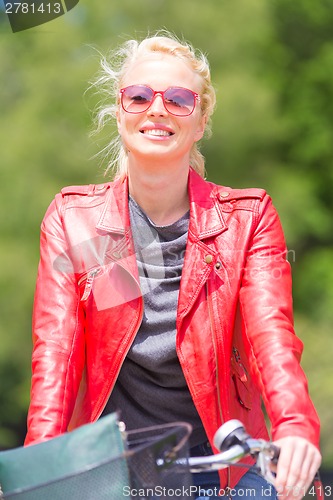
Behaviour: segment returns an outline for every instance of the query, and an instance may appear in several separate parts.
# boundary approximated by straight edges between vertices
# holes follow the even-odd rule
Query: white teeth
[[[147,130],[144,130],[144,133],[149,135],[160,136],[170,136],[171,134],[171,132],[165,130],[155,129],[151,129]]]

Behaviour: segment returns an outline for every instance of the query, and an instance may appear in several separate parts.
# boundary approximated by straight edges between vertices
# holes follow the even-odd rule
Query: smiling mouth
[[[171,132],[166,130],[158,129],[148,129],[146,130],[140,130],[141,133],[146,135],[159,136],[171,136],[175,134]]]

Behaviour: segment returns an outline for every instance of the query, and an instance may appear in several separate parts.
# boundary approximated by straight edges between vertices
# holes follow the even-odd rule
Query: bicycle
[[[268,482],[273,483],[274,477],[269,464],[278,460],[279,449],[271,443],[261,439],[255,439],[248,435],[240,421],[231,419],[220,427],[214,436],[214,445],[221,452],[215,455],[196,457],[188,457],[188,441],[191,431],[191,426],[183,422],[126,432],[120,423],[119,434],[126,443],[123,451],[115,456],[88,465],[75,472],[29,487],[25,486],[15,488],[11,491],[5,491],[1,498],[5,500],[116,500],[139,497],[143,500],[176,497],[180,499],[189,499],[195,490],[192,484],[192,475],[204,471],[216,471],[227,467],[240,465],[247,467],[254,467],[247,464],[241,464],[240,460],[249,455],[256,459],[256,469]],[[324,490],[318,474],[313,483],[318,500],[324,500]],[[1,482],[1,466],[0,468],[0,484]]]

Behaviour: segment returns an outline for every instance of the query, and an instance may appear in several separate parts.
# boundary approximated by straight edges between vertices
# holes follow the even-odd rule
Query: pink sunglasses
[[[200,102],[200,96],[196,93],[188,89],[180,87],[170,87],[164,91],[155,91],[147,85],[132,85],[127,87],[120,89],[120,94],[121,104],[125,112],[136,114],[147,111],[152,104],[156,95],[160,95],[162,98],[164,106],[168,113],[177,116],[188,116],[192,114],[195,108],[196,102]]]

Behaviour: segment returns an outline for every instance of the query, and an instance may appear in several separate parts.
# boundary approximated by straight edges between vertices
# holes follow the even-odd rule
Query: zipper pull
[[[88,298],[91,292],[95,276],[98,274],[99,270],[97,269],[93,269],[93,270],[89,272],[87,278],[83,294],[80,300],[82,301],[86,301]]]
[[[247,377],[247,373],[241,361],[240,353],[239,352],[237,348],[233,347],[233,352],[234,358],[236,362],[238,368],[237,370],[240,377],[240,380],[243,382],[247,382],[248,378]]]
[[[240,356],[239,352],[237,348],[233,347],[233,352],[235,360],[238,363],[240,360]]]

